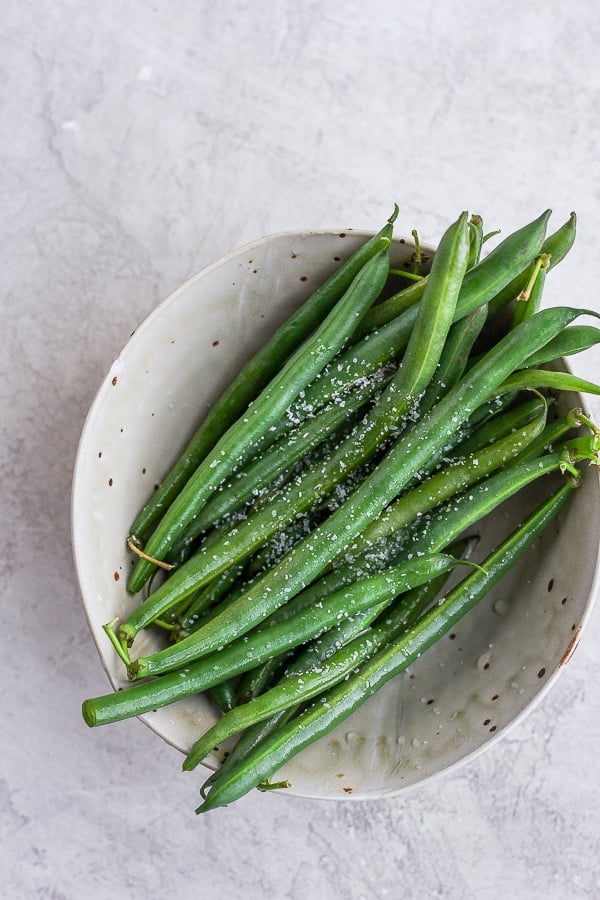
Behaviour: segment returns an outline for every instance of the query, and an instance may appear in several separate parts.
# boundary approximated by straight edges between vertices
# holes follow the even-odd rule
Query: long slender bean
[[[308,700],[347,676],[363,662],[371,657],[406,628],[408,623],[417,618],[423,611],[425,600],[429,600],[429,593],[412,593],[408,598],[402,597],[385,610],[385,616],[380,614],[377,624],[355,638],[332,655],[320,661],[316,666],[302,667],[299,672],[290,672],[272,688],[249,702],[230,710],[196,741],[188,753],[182,768],[187,771],[194,769],[210,752],[212,748],[256,723]]]
[[[253,402],[244,415],[234,423],[202,461],[175,499],[148,540],[145,551],[151,558],[162,559],[188,524],[199,511],[217,487],[244,458],[245,454],[268,429],[271,423],[276,422],[299,393],[334,356],[347,341],[356,323],[380,293],[387,277],[389,262],[387,248],[370,259],[358,273],[345,293],[318,328],[287,361]],[[154,565],[146,559],[139,559],[128,580],[128,589],[133,593],[139,591],[154,569]]]
[[[525,368],[536,368],[547,363],[554,362],[564,357],[573,355],[586,350],[600,343],[600,329],[589,325],[574,325],[566,328],[552,341],[541,350],[529,357],[525,362]]]
[[[333,462],[327,466],[333,484],[349,467],[346,457],[352,455],[355,465],[379,448],[383,435],[390,432],[414,399],[424,390],[436,367],[453,314],[465,270],[468,253],[468,232],[464,213],[445,233],[433,263],[428,283],[404,358],[405,364],[386,390],[376,407],[377,411],[367,417],[368,421],[361,431],[361,444],[353,434],[343,443],[339,461],[337,456],[332,457]],[[156,616],[152,614],[158,602],[162,609],[164,594],[170,594],[175,584],[178,589],[184,583],[191,568],[196,568],[194,588],[198,586],[198,555],[178,571],[139,607],[122,627],[122,635],[132,638],[138,626],[136,620],[141,619],[145,624]],[[309,490],[302,490],[311,504],[317,491],[322,473],[318,471],[311,481]],[[287,499],[281,510],[289,522],[293,519],[293,510]],[[219,573],[211,570],[210,578]]]
[[[403,634],[361,666],[357,673],[334,686],[295,719],[277,729],[245,756],[239,765],[232,766],[222,779],[215,783],[197,812],[204,812],[232,802],[274,775],[284,763],[345,719],[388,681],[403,671],[445,634],[471,609],[476,605],[528,549],[560,512],[574,487],[568,481],[527,518],[484,562],[482,567],[469,575],[411,629]]]
[[[366,335],[336,359],[304,392],[305,396],[292,407],[290,413],[292,422],[300,421],[359,379],[367,376],[380,367],[401,356],[405,349],[419,311],[419,304],[427,282],[428,275],[419,282],[419,296],[406,307],[384,313],[385,322],[370,331],[373,323],[358,329],[355,336],[367,331]],[[543,242],[549,213],[545,213],[537,219],[510,235],[476,266],[465,275],[456,306],[455,320],[462,318],[478,307],[493,301],[498,291],[539,253]],[[270,432],[268,440],[275,440],[290,426],[283,418]],[[368,323],[368,316],[380,315],[384,303],[372,308],[363,321]]]
[[[535,220],[510,235],[495,248],[465,275],[463,294],[458,305],[459,314],[464,315],[483,302],[489,302],[513,280],[539,253],[543,244],[547,224],[550,214],[549,209]],[[398,312],[391,299],[377,305],[365,316],[357,331],[358,336],[374,329],[397,317]],[[486,292],[485,300],[480,300],[484,288]],[[411,314],[412,307],[403,314]]]
[[[338,510],[288,554],[281,563],[211,623],[210,627],[195,633],[195,652],[206,653],[230,640],[233,634],[243,634],[302,589],[388,505],[437,448],[444,445],[449,438],[485,399],[495,395],[497,389],[523,359],[544,345],[571,322],[586,311],[557,307],[539,312],[514,329],[489,351],[433,409],[417,423],[408,435],[397,442],[374,471]],[[177,572],[119,627],[123,640],[130,641],[140,629],[197,587],[195,560],[191,561]],[[172,582],[171,589],[163,589]]]
[[[247,727],[221,765],[204,783],[202,787],[203,797],[210,786],[221,779],[233,766],[238,764],[248,753],[278,727],[294,716],[303,705],[299,704],[282,709],[268,718]],[[338,641],[334,629],[311,643],[287,668],[283,677],[290,675],[297,675],[313,670],[360,633],[358,629],[353,633],[350,632],[348,620],[336,627],[340,630],[345,627],[346,631]],[[409,627],[432,602],[442,589],[447,576],[444,574],[405,594],[401,600],[403,614],[405,618],[404,627]],[[453,555],[461,556],[474,542],[461,540],[452,550]],[[368,624],[367,619],[368,613],[361,613],[365,620],[359,623],[359,629]],[[384,613],[388,617],[387,609]]]
[[[534,458],[545,451],[550,451],[564,438],[576,429],[583,425],[582,412],[581,408],[576,407],[568,411],[566,415],[548,423],[537,438],[521,451],[513,462],[517,463]]]
[[[527,368],[512,373],[497,390],[510,392],[516,389],[536,389],[549,388],[554,390],[586,393],[595,395],[600,394],[600,385],[578,377],[566,372],[556,371],[545,369],[531,369]]]
[[[326,408],[313,418],[306,421],[299,427],[270,448],[265,454],[254,459],[246,466],[234,474],[232,482],[211,497],[174,544],[174,552],[193,541],[209,527],[238,508],[258,491],[320,444],[339,427],[344,424],[353,413],[361,409],[385,384],[387,379],[373,379],[349,393],[336,404]]]
[[[132,524],[130,532],[142,538],[148,529],[165,511],[199,464],[222,436],[278,371],[287,358],[331,310],[348,288],[355,277],[369,259],[378,253],[392,238],[393,225],[398,213],[398,206],[382,229],[346,260],[277,330],[274,334],[243,368],[212,407],[175,465]]]
[[[449,331],[437,368],[420,401],[419,406],[421,414],[435,405],[453,385],[457,383],[464,374],[472,348],[484,325],[487,318],[487,304],[476,308],[468,314],[454,322]]]
[[[199,661],[195,664],[152,681],[141,683],[126,690],[84,701],[82,711],[84,719],[89,725],[97,725],[140,714],[211,687],[252,667],[259,661],[264,660],[317,636],[343,618],[390,601],[399,594],[427,581],[432,577],[451,570],[458,562],[448,554],[433,554],[426,557],[405,562],[399,567],[390,567],[384,572],[351,584],[325,598],[319,605],[300,612],[291,619],[221,648],[211,657]],[[148,665],[146,674],[152,674],[152,666]]]

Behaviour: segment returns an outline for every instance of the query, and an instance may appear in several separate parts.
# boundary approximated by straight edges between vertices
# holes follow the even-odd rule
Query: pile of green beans
[[[200,812],[233,802],[250,790],[289,786],[273,780],[281,766],[336,725],[437,641],[486,594],[544,531],[580,483],[582,464],[600,464],[600,432],[581,408],[552,415],[562,392],[600,393],[600,387],[565,372],[559,362],[600,342],[600,328],[574,321],[595,312],[564,305],[543,309],[543,295],[552,268],[567,255],[575,239],[576,215],[548,236],[549,210],[509,236],[486,255],[482,218],[462,213],[443,233],[429,270],[421,272],[418,252],[404,288],[397,289],[398,272],[389,268],[396,208],[390,218],[285,322],[218,399],[181,456],[124,536],[137,559],[127,585],[130,594],[145,593],[127,619],[108,622],[104,628],[132,683],[127,689],[83,701],[82,714],[88,726],[118,722],[205,691],[219,718],[188,751],[183,768],[192,771],[226,741],[237,738],[233,751],[203,784]],[[541,503],[481,561],[471,559],[480,521],[535,481],[549,485]],[[161,629],[167,645],[146,656],[135,655],[135,638],[146,629]],[[466,572],[440,600],[448,575]]]

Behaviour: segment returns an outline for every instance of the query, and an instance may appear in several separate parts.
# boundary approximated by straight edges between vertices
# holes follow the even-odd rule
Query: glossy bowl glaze
[[[368,236],[365,232],[317,232],[273,234],[229,254],[186,282],[145,319],[112,365],[89,412],[80,441],[73,482],[72,511],[74,557],[85,610],[101,662],[114,689],[128,686],[124,671],[101,627],[110,620],[125,617],[138,602],[124,589],[131,562],[124,541],[130,524],[156,483],[160,481],[215,398],[272,331],[347,256]],[[306,797],[348,799],[390,796],[440,774],[489,747],[525,716],[550,687],[573,652],[590,611],[596,589],[600,524],[600,491],[596,469],[584,469],[584,481],[557,521],[522,561],[475,610],[403,675],[398,676],[332,733],[291,760],[278,776],[293,783],[288,793]],[[212,706],[198,695],[141,717],[159,737],[184,752],[216,720]],[[508,533],[545,484],[504,507],[485,522],[478,557]],[[396,238],[392,246],[393,265],[407,265],[414,248],[410,242]],[[158,646],[159,638],[145,633],[135,641],[135,655],[146,654]],[[565,406],[584,405],[581,397],[566,398]],[[219,764],[216,757],[206,761],[211,768]]]

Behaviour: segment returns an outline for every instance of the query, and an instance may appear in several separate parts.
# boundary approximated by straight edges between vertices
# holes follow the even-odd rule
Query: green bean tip
[[[131,662],[127,647],[131,645],[133,637],[129,643],[124,643],[117,634],[115,628],[119,620],[116,618],[102,626],[104,631],[112,644],[117,654],[124,664],[128,667]],[[125,626],[122,626],[119,633],[122,635]]]
[[[266,780],[257,785],[257,789],[262,792],[285,789],[293,787],[290,781],[286,780],[278,782],[271,782]]]
[[[387,219],[388,224],[393,224],[396,220],[398,216],[399,212],[399,207],[397,203],[394,203],[394,209],[388,220]]]

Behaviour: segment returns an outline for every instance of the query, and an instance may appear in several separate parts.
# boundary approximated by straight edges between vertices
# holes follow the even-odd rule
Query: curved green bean
[[[535,368],[584,351],[600,343],[600,329],[589,325],[577,325],[567,327],[560,334],[541,350],[530,356],[523,365],[528,368]]]

